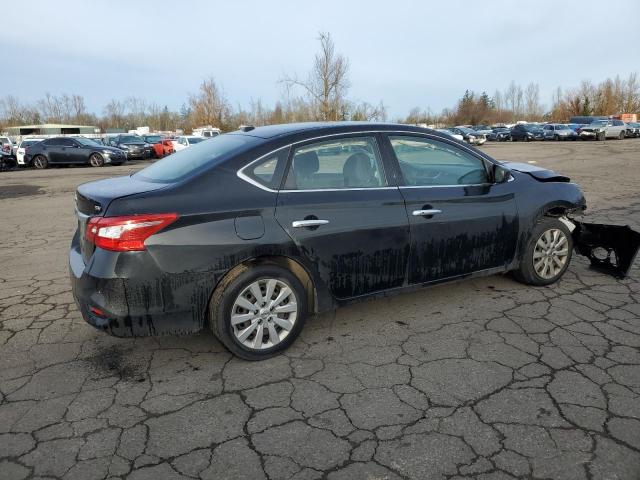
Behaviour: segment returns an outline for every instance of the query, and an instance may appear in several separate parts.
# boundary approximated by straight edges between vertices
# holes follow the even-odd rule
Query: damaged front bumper
[[[640,233],[626,226],[579,222],[572,218],[570,221],[575,227],[572,232],[575,250],[580,254],[589,258],[592,268],[620,279],[625,277],[628,273],[640,248]]]

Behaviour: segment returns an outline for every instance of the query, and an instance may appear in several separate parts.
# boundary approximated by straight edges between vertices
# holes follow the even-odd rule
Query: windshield
[[[244,135],[227,134],[225,135],[217,136],[192,148],[187,148],[171,155],[138,172],[134,176],[148,181],[166,183],[176,182],[194,174],[206,168],[217,165],[223,161],[255,144],[257,138]]]
[[[464,127],[456,127],[456,129],[466,134],[475,134],[478,133],[474,130]]]
[[[98,143],[90,139],[82,137],[76,137],[75,140],[81,144],[87,146],[94,146]]]
[[[593,122],[589,125],[598,126],[605,126],[607,125],[607,121],[601,120],[597,120]]]
[[[162,136],[147,136],[143,139],[149,143],[160,143],[162,139]]]
[[[539,131],[540,129],[540,127],[536,125],[525,125],[524,127],[526,131],[531,132]]]
[[[139,137],[135,136],[123,136],[119,138],[119,143],[143,143],[143,139]]]

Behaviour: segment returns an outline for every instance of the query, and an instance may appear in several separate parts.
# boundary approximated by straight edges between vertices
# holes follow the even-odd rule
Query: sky
[[[576,87],[583,79],[597,82],[618,74],[624,77],[640,69],[640,52],[635,41],[640,0],[560,2],[551,0],[417,1],[276,1],[208,1],[33,0],[13,3],[0,30],[0,97],[11,94],[28,103],[46,94],[82,94],[90,111],[100,115],[110,99],[134,96],[177,110],[206,77],[213,76],[233,105],[248,108],[252,98],[270,106],[285,93],[279,80],[286,74],[305,77],[319,48],[318,32],[330,32],[338,52],[349,59],[350,99],[376,104],[383,100],[392,119],[405,115],[415,106],[436,112],[454,105],[466,89],[492,94],[496,89],[504,90],[512,80],[524,86],[530,82],[539,83],[542,101],[548,105],[556,87]]]

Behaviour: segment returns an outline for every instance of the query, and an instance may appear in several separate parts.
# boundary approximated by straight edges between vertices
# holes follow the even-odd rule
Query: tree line
[[[204,79],[196,93],[190,94],[178,112],[135,96],[109,101],[99,116],[88,111],[83,96],[75,94],[47,95],[34,103],[25,103],[13,95],[7,95],[0,99],[0,130],[8,126],[47,123],[94,125],[102,129],[133,129],[144,125],[159,131],[182,130],[187,133],[199,126],[212,125],[227,131],[234,130],[243,124],[260,125],[309,121],[335,121],[342,120],[387,121],[387,108],[381,100],[374,104],[349,98],[349,60],[337,52],[330,33],[319,33],[320,48],[314,59],[313,67],[305,76],[286,74],[278,81],[284,91],[281,99],[272,106],[264,105],[260,99],[251,101],[248,107],[234,106],[213,77]],[[520,120],[537,121],[567,121],[572,115],[605,115],[640,112],[640,84],[635,73],[626,78],[609,78],[597,84],[584,80],[578,87],[564,90],[560,87],[555,90],[549,109],[541,102],[539,85],[533,82],[523,87],[512,81],[504,91],[496,90],[493,95],[466,90],[454,106],[435,113],[429,108],[414,107],[405,117],[394,119],[400,123],[419,124],[444,124],[448,125],[510,123]]]

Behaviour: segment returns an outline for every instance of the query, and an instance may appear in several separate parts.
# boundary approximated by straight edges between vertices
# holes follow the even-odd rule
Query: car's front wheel
[[[246,360],[261,360],[274,356],[291,345],[302,329],[307,313],[306,291],[300,281],[290,272],[275,265],[262,265],[253,267],[241,267],[227,276],[215,290],[209,306],[209,324],[214,334],[232,353]]]
[[[551,217],[543,217],[535,226],[527,243],[519,268],[513,272],[515,278],[524,283],[537,286],[549,285],[559,280],[567,270],[571,260],[573,248],[573,241],[570,230],[560,219]]]

